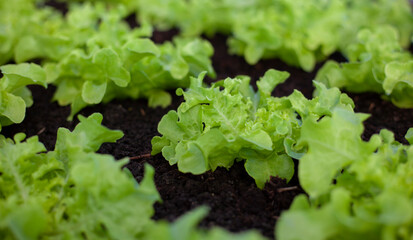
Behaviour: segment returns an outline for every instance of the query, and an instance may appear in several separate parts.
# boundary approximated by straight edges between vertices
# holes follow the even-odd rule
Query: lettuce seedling
[[[43,69],[35,64],[23,63],[16,65],[5,65],[0,67],[1,72],[3,76],[0,80],[0,131],[2,126],[6,126],[15,123],[21,123],[25,116],[26,108],[31,106],[33,102],[30,90],[25,86],[36,84],[47,88],[46,75]]]
[[[326,89],[324,85],[315,83],[319,95],[311,100],[306,99],[300,92],[296,91],[288,97],[272,97],[271,93],[274,88],[288,78],[288,73],[269,69],[257,83],[258,89],[256,93],[250,85],[248,77],[229,78],[215,83],[210,87],[204,87],[202,82],[205,73],[196,78],[191,78],[191,84],[188,90],[177,89],[177,95],[183,95],[185,100],[179,107],[177,111],[172,110],[163,117],[158,126],[158,131],[163,136],[155,136],[152,141],[152,154],[162,153],[165,158],[171,164],[177,164],[180,171],[198,174],[221,167],[230,168],[235,161],[245,160],[245,167],[248,174],[254,178],[258,187],[263,188],[265,183],[271,176],[275,176],[290,180],[294,172],[294,166],[292,158],[300,158],[306,150],[305,146],[296,144],[300,135],[302,120],[308,118],[319,118],[325,115],[329,115],[334,108],[343,108],[352,110],[354,106],[351,99],[336,88]]]
[[[413,79],[412,75],[413,69],[413,56],[400,45],[397,30],[390,26],[383,26],[373,29],[363,29],[358,34],[357,42],[347,47],[345,53],[348,57],[349,61],[344,63],[338,63],[334,61],[328,61],[317,73],[316,80],[322,82],[329,87],[336,87],[343,88],[352,92],[376,92],[393,102],[396,106],[400,107],[409,108],[413,107]]]
[[[383,130],[378,134],[373,135],[369,141],[361,140],[361,134],[364,130],[362,121],[366,119],[366,114],[357,114],[341,109],[336,109],[331,116],[327,116],[318,121],[311,119],[304,120],[299,142],[304,143],[308,146],[308,152],[300,159],[299,170],[299,178],[300,184],[308,195],[301,195],[296,197],[290,209],[282,214],[276,228],[277,239],[285,240],[306,239],[384,239],[409,239],[413,233],[413,207],[411,203],[413,199],[413,188],[411,182],[413,178],[413,147],[409,145],[404,145],[394,140],[394,134],[387,130]],[[412,128],[405,137],[412,143]]]

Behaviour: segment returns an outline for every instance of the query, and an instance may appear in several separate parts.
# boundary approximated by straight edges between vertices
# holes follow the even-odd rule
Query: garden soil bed
[[[104,144],[98,152],[114,155],[117,159],[125,157],[133,158],[127,166],[139,182],[142,178],[144,164],[148,163],[155,167],[155,183],[164,202],[155,204],[155,212],[154,219],[165,219],[170,221],[175,219],[184,213],[200,205],[206,205],[210,207],[210,213],[201,223],[202,227],[220,226],[235,232],[251,229],[256,229],[269,238],[274,238],[274,225],[282,210],[287,209],[296,195],[303,192],[299,186],[296,176],[288,183],[276,178],[267,183],[264,190],[259,190],[252,179],[246,173],[241,162],[236,164],[229,170],[221,169],[201,175],[184,174],[179,172],[175,166],[171,166],[163,159],[162,155],[149,156],[151,149],[150,141],[157,133],[157,125],[163,115],[169,111],[178,107],[182,99],[175,96],[172,105],[165,109],[158,108],[154,109],[148,108],[146,100],[118,100],[84,109],[80,114],[87,116],[94,112],[101,112],[104,117],[103,124],[112,129],[121,129],[125,135],[118,143]],[[290,94],[295,89],[302,91],[306,97],[311,97],[313,89],[312,82],[316,71],[308,73],[289,66],[277,60],[264,60],[253,66],[249,66],[242,57],[227,55],[226,37],[218,35],[210,40],[216,50],[212,60],[219,79],[236,76],[240,74],[251,76],[254,81],[261,76],[270,68],[291,72],[291,78],[274,91],[275,96],[284,96]],[[22,124],[5,127],[1,133],[11,138],[15,133],[24,132],[29,136],[38,135],[40,140],[46,145],[47,149],[53,149],[58,127],[73,129],[77,121],[69,122],[65,121],[69,113],[69,107],[60,107],[51,101],[52,96],[55,89],[50,87],[46,90],[40,87],[36,86],[31,88],[34,98],[34,105],[27,110],[26,118]],[[356,105],[356,111],[368,113],[372,115],[365,123],[366,129],[363,138],[367,139],[373,134],[379,132],[383,127],[395,131],[396,139],[406,143],[403,137],[409,127],[413,127],[413,110],[405,110],[394,107],[391,103],[383,101],[377,94],[365,93],[367,94],[350,94]],[[178,31],[157,32],[153,38],[157,43],[169,39]],[[331,58],[343,60],[340,55],[336,54]],[[133,205],[129,208],[139,207]]]

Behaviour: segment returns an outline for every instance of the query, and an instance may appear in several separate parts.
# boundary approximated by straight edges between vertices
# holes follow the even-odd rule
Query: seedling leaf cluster
[[[250,78],[243,76],[233,79],[229,78],[215,83],[210,87],[203,87],[203,75],[192,79],[190,87],[185,92],[181,89],[177,90],[178,95],[183,95],[185,100],[179,107],[177,111],[171,111],[163,117],[158,126],[158,130],[163,136],[152,139],[153,148],[152,153],[162,152],[163,156],[172,164],[177,164],[180,171],[201,174],[208,170],[214,170],[218,167],[230,168],[235,161],[245,160],[245,167],[248,174],[254,178],[258,187],[263,188],[265,184],[273,175],[290,181],[294,173],[294,164],[292,158],[299,158],[306,150],[304,146],[297,144],[301,129],[302,121],[308,118],[320,118],[329,114],[337,108],[352,110],[354,105],[351,99],[336,88],[327,89],[323,84],[315,83],[319,95],[309,101],[297,90],[291,96],[278,98],[270,95],[273,89],[288,78],[289,73],[273,70],[269,70],[257,83],[259,91],[255,92],[250,85]]]
[[[15,123],[21,123],[25,116],[26,108],[31,106],[33,102],[30,90],[25,86],[36,84],[47,88],[46,75],[43,69],[39,66],[35,64],[23,63],[18,65],[4,65],[0,67],[0,70],[4,76],[0,79],[0,131],[2,126],[6,126]]]
[[[302,128],[300,142],[308,144],[308,152],[300,159],[299,172],[300,183],[309,196],[303,195],[296,197],[290,209],[282,215],[278,224],[276,234],[281,239],[330,239],[334,238],[345,239],[408,239],[412,236],[413,208],[411,204],[412,198],[412,189],[410,181],[412,180],[412,146],[402,144],[394,140],[393,133],[387,130],[382,130],[379,134],[373,135],[369,141],[362,140],[360,136],[362,132],[365,116],[338,109],[333,114],[318,121],[308,120],[304,121]],[[412,143],[411,128],[405,137]]]

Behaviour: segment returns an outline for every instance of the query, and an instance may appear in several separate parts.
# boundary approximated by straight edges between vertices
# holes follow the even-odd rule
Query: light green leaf
[[[159,57],[160,55],[160,51],[158,48],[151,40],[147,39],[135,39],[126,43],[123,47],[126,51],[127,50],[130,55],[131,59],[132,60],[136,62],[147,56],[152,56]]]
[[[148,93],[147,93],[149,97],[148,100],[148,105],[151,107],[156,107],[161,106],[159,107],[165,108],[171,104],[172,100],[172,99],[171,95],[167,92],[160,90],[153,90]]]
[[[107,86],[107,82],[100,83],[96,83],[91,81],[87,81],[83,83],[82,92],[82,97],[85,102],[89,104],[96,104],[101,102],[103,98],[106,91]]]
[[[113,50],[109,48],[105,48],[100,50],[94,55],[93,59],[93,63],[95,63],[103,73],[105,78],[106,77],[111,80],[117,85],[121,87],[126,87],[130,81],[130,75],[127,70],[123,68],[121,60],[117,53]]]
[[[386,65],[384,70],[385,72],[386,77],[383,82],[383,89],[385,90],[386,94],[391,94],[393,90],[396,86],[397,84],[402,82],[407,84],[409,87],[413,88],[413,75],[412,77],[413,69],[413,60],[412,60],[408,62],[391,62]]]
[[[39,239],[40,235],[46,231],[48,226],[47,220],[47,216],[41,206],[32,204],[28,204],[16,209],[7,217],[6,222],[7,228],[9,228],[14,236],[18,239]]]
[[[243,134],[242,133],[241,138],[259,147],[260,148],[268,150],[272,150],[273,145],[271,137],[266,132],[262,130],[260,130],[250,133]]]
[[[413,218],[413,208],[410,202],[411,200],[402,195],[396,193],[390,192],[386,192],[377,197],[378,203],[380,207],[381,211],[377,219],[382,223],[386,225],[394,226],[408,224]]]
[[[317,122],[311,119],[306,119],[303,123],[301,133],[300,144],[304,143],[308,145],[308,152],[300,160],[298,176],[299,174],[300,183],[304,190],[312,197],[317,197],[329,191],[333,184],[333,181],[343,168],[374,152],[375,148],[362,141],[360,136],[363,130],[362,119],[360,116],[346,110],[338,109],[333,112],[333,117],[325,117]],[[328,134],[334,131],[334,135]]]
[[[181,79],[185,77],[189,72],[189,67],[185,60],[182,58],[178,56],[170,63],[169,67],[168,65],[170,71],[173,78],[177,79]]]
[[[263,77],[261,77],[257,84],[258,89],[266,96],[271,95],[271,93],[277,85],[278,85],[284,82],[290,75],[288,72],[283,71],[279,71],[271,69],[267,71]]]
[[[202,151],[197,144],[190,142],[186,144],[182,143],[179,143],[176,148],[177,155],[176,158],[179,159],[177,164],[180,171],[186,173],[186,172],[190,172],[194,174],[199,174],[203,173],[208,170],[208,163]]]
[[[224,135],[216,128],[214,128],[209,131],[202,134],[195,142],[199,146],[203,153],[207,157],[209,166],[213,171],[218,167],[223,167],[228,168],[233,165],[235,155],[228,152],[226,149],[230,144],[226,139]]]
[[[41,85],[47,87],[45,71],[38,65],[31,63],[23,63],[16,65],[5,65],[0,67],[1,72],[4,76],[1,83],[1,88],[9,92],[12,92],[23,86],[34,84]]]
[[[285,154],[279,155],[272,153],[268,157],[264,158],[256,157],[248,157],[245,163],[245,167],[248,174],[254,178],[256,183],[258,187],[262,189],[267,181],[269,181],[271,177],[277,177],[282,178],[287,180],[287,183],[291,179],[294,173],[294,164],[291,158]]]
[[[247,46],[245,50],[245,59],[250,65],[254,65],[255,64],[262,58],[264,51],[264,49],[256,46],[248,45]]]
[[[6,92],[4,91],[0,91],[0,113],[2,117],[6,117],[7,118],[11,121],[15,123],[21,123],[23,120],[25,116],[26,106],[25,102],[22,98]]]
[[[82,149],[86,152],[92,152],[97,151],[104,142],[115,142],[123,136],[122,132],[118,130],[111,130],[101,125],[103,117],[100,113],[95,113],[90,116],[86,118],[80,115],[78,117],[80,122],[73,131],[71,134],[67,129],[59,128],[58,131],[56,144],[55,149],[56,152],[61,152],[71,147],[76,148],[80,147]]]
[[[178,118],[178,114],[174,111],[169,111],[165,116],[164,115],[158,125],[158,132],[170,139],[174,142],[177,142],[183,139],[184,132],[183,131],[177,124]]]
[[[170,144],[170,140],[169,140],[165,137],[156,136],[152,138],[151,142],[152,148],[151,155],[155,155],[163,151],[162,150],[162,149]]]
[[[16,60],[17,63],[21,63],[26,61],[37,57],[42,55],[42,50],[33,36],[25,36],[19,40],[15,50],[14,56]]]
[[[406,140],[407,139],[410,144],[413,144],[413,128],[409,128],[405,136]]]
[[[198,225],[202,218],[206,216],[208,212],[208,208],[204,207],[200,207],[188,213],[181,217],[175,222],[173,224],[171,227],[171,234],[173,239],[177,239],[188,240],[193,239],[194,233],[193,229]]]

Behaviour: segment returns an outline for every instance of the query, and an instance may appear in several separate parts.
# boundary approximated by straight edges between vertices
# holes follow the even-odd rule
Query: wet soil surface
[[[269,238],[274,238],[274,228],[277,219],[282,211],[287,209],[296,195],[303,192],[299,186],[296,176],[287,184],[282,180],[274,178],[261,190],[256,187],[253,179],[248,176],[244,169],[242,162],[236,163],[230,170],[221,169],[198,176],[180,173],[175,166],[170,166],[166,160],[160,155],[148,156],[151,150],[150,140],[157,134],[157,125],[163,115],[169,111],[178,107],[182,99],[175,96],[172,105],[165,109],[158,108],[152,109],[147,106],[147,100],[116,100],[106,104],[102,104],[86,108],[80,114],[87,116],[95,112],[101,112],[104,117],[103,124],[112,129],[119,129],[124,132],[125,136],[115,144],[104,144],[98,152],[112,155],[116,158],[130,157],[134,158],[127,166],[139,182],[142,178],[144,164],[148,163],[155,167],[155,183],[164,202],[155,204],[155,212],[154,219],[165,219],[171,221],[188,211],[200,205],[208,205],[211,213],[200,223],[201,227],[220,226],[235,232],[251,229],[256,229]],[[319,64],[314,72],[308,73],[285,64],[278,60],[264,60],[253,66],[248,65],[242,57],[232,56],[227,53],[226,36],[218,35],[210,39],[215,49],[215,53],[212,59],[214,67],[217,73],[217,80],[238,75],[247,75],[252,77],[252,84],[270,68],[291,72],[291,77],[285,83],[277,87],[274,96],[284,96],[290,94],[295,89],[302,91],[305,96],[310,98],[313,92],[312,81],[317,69],[323,65]],[[31,108],[27,109],[26,118],[22,124],[5,127],[1,133],[11,138],[15,133],[23,132],[30,136],[37,135],[49,150],[53,149],[56,138],[57,128],[62,127],[73,129],[78,120],[71,122],[65,121],[71,110],[67,107],[61,107],[51,101],[55,88],[51,86],[46,90],[38,86],[29,87],[33,91],[34,104]],[[350,94],[356,105],[356,111],[368,113],[372,115],[365,123],[366,128],[363,138],[368,139],[372,134],[377,133],[384,127],[394,132],[397,140],[406,143],[404,136],[408,128],[413,126],[413,110],[400,109],[395,107],[390,103],[382,100],[379,95],[371,93],[364,94]],[[166,32],[156,32],[152,38],[156,43],[171,39],[178,31],[173,30]],[[341,61],[345,60],[338,53],[330,58]],[[132,208],[137,206],[127,206]]]

